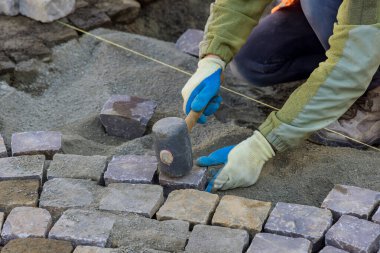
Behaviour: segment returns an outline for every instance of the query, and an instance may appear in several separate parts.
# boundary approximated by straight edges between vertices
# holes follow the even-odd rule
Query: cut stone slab
[[[323,239],[326,232],[331,226],[333,222],[332,213],[328,210],[315,207],[295,204],[291,204],[279,202],[272,211],[265,225],[264,231],[270,233],[292,237],[301,237],[310,240],[313,245],[313,251],[320,250],[323,246]]]
[[[249,243],[249,235],[246,231],[238,229],[233,229],[221,227],[214,226],[200,225],[196,225],[193,230],[190,236],[189,241],[186,247],[186,252],[197,253],[217,253],[221,252],[226,253],[234,253],[243,252],[247,247]]]
[[[261,232],[263,225],[269,214],[271,207],[271,202],[266,202],[248,199],[246,198],[229,195],[225,195],[227,196],[223,196],[218,206],[212,219],[212,225],[216,225],[233,228],[243,229],[248,231],[252,235]]]
[[[353,253],[370,253],[379,251],[380,235],[380,225],[353,216],[347,215],[343,215],[331,228],[326,234],[325,239],[326,245],[332,246]]]
[[[36,207],[37,205],[39,194],[38,196],[38,191],[40,184],[40,180],[8,180],[6,181],[0,181],[0,211],[3,212],[8,213],[14,208],[20,206],[25,206]]]
[[[166,196],[171,192],[175,190],[184,189],[194,189],[202,191],[204,190],[207,182],[207,169],[194,166],[188,175],[186,175],[182,177],[174,178],[170,177],[163,173],[159,173],[159,183],[164,189],[164,195]]]
[[[312,253],[312,245],[310,241],[306,239],[302,238],[293,238],[274,234],[262,233],[258,233],[254,238],[247,252],[248,253],[276,253],[280,252],[293,253]]]
[[[11,157],[0,159],[0,180],[14,180],[35,179],[40,180],[42,184],[44,169],[45,157],[41,155],[36,155],[34,156],[29,156]]]
[[[68,19],[76,26],[80,28],[88,31],[99,27],[101,26],[110,25],[111,23],[111,19],[102,11],[96,8],[92,7],[84,7],[78,9],[72,14],[68,16]]]
[[[7,241],[19,238],[23,238],[38,237],[45,238],[52,224],[52,218],[50,214],[47,210],[39,208],[29,207],[16,207],[11,211],[6,220],[3,226],[1,234],[2,239],[7,242]]]
[[[118,23],[130,23],[135,20],[138,16],[141,7],[140,3],[134,0],[115,0],[111,1],[107,0],[102,0],[95,4],[96,7],[103,11],[114,20]]]
[[[377,205],[380,201],[380,192],[378,192],[353,186],[341,185],[335,185],[321,205],[322,208],[326,208],[332,211],[335,220],[339,219],[340,216],[344,214],[351,215],[355,216],[359,218],[368,219],[370,214],[373,212]]]
[[[187,221],[191,223],[191,225],[200,224],[209,224],[212,216],[219,201],[219,195],[213,194],[207,192],[190,189],[184,190],[177,190],[170,193],[165,203],[156,214],[158,220],[169,220],[174,219]]]
[[[15,16],[19,14],[19,0],[2,0],[0,3],[0,15],[2,15]]]
[[[13,240],[8,243],[4,247],[1,251],[3,253],[59,253],[70,253],[73,251],[73,247],[70,242],[66,241],[51,240],[42,238],[27,238],[25,239],[19,239]]]
[[[177,41],[176,44],[176,48],[183,52],[193,56],[198,57],[199,55],[199,45],[202,40],[203,40],[204,32],[201,30],[193,29],[189,29],[184,33],[183,33]]]
[[[79,246],[77,247],[76,247],[73,253],[118,253],[118,250],[116,249],[107,248],[103,248],[91,246]]]
[[[101,198],[99,208],[101,210],[113,211],[118,212],[127,212],[139,214],[150,218],[154,215],[164,202],[163,191],[162,187],[157,185],[143,184],[134,184],[117,183],[111,184],[105,188],[105,192],[103,197]]]
[[[146,130],[146,126],[153,115],[158,103],[150,100],[132,96],[124,95],[114,95],[105,103],[100,115],[100,119],[107,132],[109,135],[123,137],[129,139],[137,138],[142,136]]]
[[[47,176],[48,180],[55,178],[67,178],[86,179],[90,179],[100,183],[103,174],[105,170],[107,162],[107,157],[103,156],[89,156],[73,155],[57,154],[53,156],[53,161],[51,162],[47,172]]]
[[[152,183],[157,170],[157,158],[154,156],[125,155],[127,156],[118,156],[114,157],[108,165],[107,170],[104,175],[106,185],[113,183],[131,183],[135,184],[139,183],[146,184],[150,184]]]
[[[14,133],[11,140],[12,154],[13,156],[42,154],[46,156],[47,159],[52,159],[53,155],[61,151],[62,143],[62,135],[60,132],[52,131],[39,131],[35,132],[28,132]]]
[[[107,216],[103,213],[96,211],[73,209],[71,209],[64,212],[60,218],[55,224],[49,233],[49,238],[54,239],[70,241],[76,245],[87,245],[92,246],[105,247],[106,244],[113,226],[115,222],[115,218]]]
[[[319,253],[349,253],[349,252],[342,250],[331,246],[327,246],[323,248]]]
[[[372,216],[372,221],[378,224],[380,224],[380,207],[379,207],[375,214]]]
[[[7,157],[8,155],[7,156],[7,151],[4,141],[3,137],[0,134],[0,158]]]
[[[43,23],[50,22],[62,18],[74,11],[75,7],[75,0],[46,0],[42,1],[28,0],[19,0],[20,8],[20,13],[23,15],[38,21],[45,22]]]

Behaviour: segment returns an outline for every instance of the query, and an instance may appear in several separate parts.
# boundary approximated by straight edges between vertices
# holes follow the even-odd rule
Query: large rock
[[[19,0],[2,0],[0,3],[0,15],[6,15],[13,16],[18,15],[19,11]]]
[[[74,11],[75,7],[75,0],[46,0],[42,1],[28,0],[20,0],[20,13],[26,16],[39,21],[44,22],[51,22],[58,19],[64,17]]]

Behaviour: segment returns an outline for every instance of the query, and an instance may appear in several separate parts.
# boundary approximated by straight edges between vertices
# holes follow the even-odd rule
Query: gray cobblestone
[[[349,252],[342,250],[331,246],[327,246],[323,248],[319,253],[349,253]]]
[[[262,233],[258,233],[254,238],[248,250],[247,249],[247,253],[277,253],[281,252],[288,253],[311,253],[312,244],[309,240],[302,238],[293,238],[274,234]]]
[[[44,167],[45,157],[40,155],[36,155],[34,156],[29,156],[11,157],[0,159],[0,180],[14,180],[33,179],[37,179],[42,182],[44,171]]]
[[[375,214],[372,216],[372,221],[378,224],[380,224],[380,207],[379,207]]]

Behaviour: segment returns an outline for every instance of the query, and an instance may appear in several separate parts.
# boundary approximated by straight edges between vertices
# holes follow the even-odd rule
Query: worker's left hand
[[[270,144],[259,131],[255,131],[252,137],[249,138],[242,142],[232,149],[228,156],[228,160],[227,163],[219,172],[209,184],[206,191],[226,190],[241,187],[247,187],[255,184],[266,161],[275,156],[275,154]]]

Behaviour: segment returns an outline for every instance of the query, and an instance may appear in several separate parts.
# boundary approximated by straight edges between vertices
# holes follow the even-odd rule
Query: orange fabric
[[[281,3],[272,9],[271,13],[273,13],[277,11],[282,8],[290,6],[295,4],[300,1],[298,0],[282,0]]]

